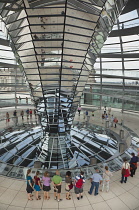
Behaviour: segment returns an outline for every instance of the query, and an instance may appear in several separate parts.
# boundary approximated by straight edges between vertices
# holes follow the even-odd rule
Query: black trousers
[[[127,177],[123,177],[125,176],[123,175],[122,174],[121,183],[125,182],[126,184],[127,180]]]
[[[131,177],[133,177],[133,174],[134,176],[137,168],[135,168],[129,171],[131,172]]]

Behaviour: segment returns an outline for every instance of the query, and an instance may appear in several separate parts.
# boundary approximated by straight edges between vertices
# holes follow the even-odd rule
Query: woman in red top
[[[32,110],[31,108],[29,112],[30,116],[30,119],[32,119]]]
[[[41,189],[41,185],[39,175],[39,171],[37,171],[36,174],[36,176],[34,176],[34,184],[35,182],[34,188],[36,191],[36,200],[40,200],[42,198],[39,196],[39,192]]]

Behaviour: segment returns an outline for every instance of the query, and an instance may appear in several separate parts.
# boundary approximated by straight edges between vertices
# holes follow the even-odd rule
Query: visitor
[[[111,107],[109,107],[108,110],[108,115],[112,114],[111,113]]]
[[[19,99],[21,105],[21,97],[19,95]]]
[[[70,191],[73,187],[71,175],[71,173],[72,172],[68,171],[67,170],[65,179],[66,187],[65,185],[66,194],[66,198],[67,200],[71,200],[70,195],[71,197],[70,192]]]
[[[34,177],[34,188],[36,192],[35,195],[36,193],[36,200],[40,200],[41,198],[41,196],[39,196],[39,191],[41,191],[41,185],[39,175],[39,171],[37,171],[35,176]]]
[[[22,110],[20,114],[22,118],[22,121],[24,121],[24,111]]]
[[[112,174],[108,169],[108,166],[105,166],[105,172],[103,174],[103,178],[102,191],[104,191],[104,187],[106,186],[106,192],[108,192],[109,191],[109,187],[110,179],[113,175]]]
[[[15,117],[17,117],[17,112],[18,111],[14,110],[13,115]]]
[[[26,111],[27,117],[27,121],[29,118],[29,109],[27,109]]]
[[[31,91],[32,94],[33,92],[33,87],[32,83],[29,83],[29,87]]]
[[[62,181],[62,177],[61,179],[60,174],[58,170],[56,171],[56,175],[53,176],[52,181],[54,188],[54,199],[58,201],[59,202],[63,200],[61,198],[60,200],[61,187]]]
[[[79,116],[80,116],[81,108],[81,106],[79,106],[78,109]]]
[[[16,126],[18,122],[17,112],[15,109],[13,113],[14,118],[13,119],[15,123]]]
[[[26,104],[28,104],[28,97],[26,97]]]
[[[113,121],[115,125],[115,129],[117,127],[118,119],[115,117]]]
[[[113,127],[114,118],[112,114],[110,121],[111,123],[111,125],[109,126]]]
[[[35,118],[37,118],[37,113],[35,108],[34,111]]]
[[[82,200],[83,196],[83,185],[85,182],[84,175],[83,177],[84,173],[82,170],[80,173],[80,175],[78,175],[75,177],[74,184],[75,187],[74,190],[77,197],[77,200],[80,200],[80,197]]]
[[[107,122],[108,119],[108,115],[106,113],[105,115],[105,119]]]
[[[86,117],[86,109],[83,114],[84,116],[83,120],[84,119],[85,121]]]
[[[104,106],[104,116],[106,113],[106,106]]]
[[[121,126],[125,125],[124,124],[124,120],[122,118],[121,120]]]
[[[90,116],[88,112],[87,119],[86,123],[88,124],[90,120]]]
[[[88,111],[86,109],[86,113],[85,111],[86,119],[88,115]]]
[[[135,153],[131,153],[132,157],[130,161],[130,169],[131,175],[129,176],[133,177],[133,174],[134,176],[137,168],[138,157],[134,155],[136,154]]]
[[[102,114],[102,125],[104,122],[105,116],[106,115]]]
[[[16,96],[16,104],[18,104],[18,98]]]
[[[27,172],[26,177],[27,183],[26,192],[27,190],[28,200],[32,200],[30,201],[34,200],[32,198],[32,192],[34,191],[33,184],[33,180],[31,176],[30,177],[31,171],[31,169],[28,169]]]
[[[139,148],[136,150],[138,150],[137,153],[138,161],[139,163]]]
[[[49,200],[50,199],[49,192],[51,189],[50,184],[51,180],[49,176],[49,173],[47,172],[45,172],[42,178],[43,184],[44,197],[45,201],[46,199]]]
[[[96,168],[96,173],[93,174],[90,179],[91,183],[91,186],[89,191],[88,192],[91,196],[94,189],[95,187],[95,190],[94,195],[97,196],[98,194],[99,184],[103,183],[102,182],[102,178],[100,174],[99,175],[99,170],[100,169]]]
[[[33,39],[39,39],[39,38],[35,33],[33,37],[35,38]]]
[[[29,110],[30,119],[32,119],[32,109]]]
[[[9,125],[10,119],[9,113],[7,111],[6,116],[6,125]]]
[[[119,182],[124,183],[122,182],[126,183],[127,181],[127,177],[131,176],[130,175],[130,164],[128,163],[126,158],[123,159],[124,162],[122,166],[121,173],[122,174],[121,181]]]

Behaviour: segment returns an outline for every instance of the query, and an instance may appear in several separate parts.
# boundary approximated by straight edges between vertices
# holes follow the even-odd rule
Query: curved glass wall
[[[0,16],[7,30],[7,36],[11,47],[14,52],[20,68],[25,78],[25,84],[29,87],[32,100],[37,110],[42,130],[42,134],[40,138],[40,143],[37,145],[41,155],[38,159],[47,163],[47,158],[50,157],[50,164],[49,168],[52,168],[51,163],[58,168],[71,168],[70,158],[74,158],[75,162],[74,166],[78,166],[78,156],[83,157],[82,152],[80,155],[73,152],[68,151],[68,145],[78,145],[81,140],[73,142],[72,137],[71,127],[83,90],[90,73],[103,45],[117,18],[126,4],[128,0],[106,0],[92,1],[88,0],[82,1],[76,0],[52,1],[16,0],[3,2],[0,3]],[[90,161],[84,155],[84,162]]]
[[[139,32],[138,28],[139,22],[139,17],[138,8],[137,4],[132,12],[130,9],[127,13],[123,12],[119,17],[114,26],[113,29],[103,47],[99,55],[94,66],[94,73],[92,73],[91,77],[94,78],[92,84],[89,80],[85,88],[84,95],[84,103],[93,105],[101,107],[104,106],[118,108],[123,110],[139,111],[139,59],[138,60],[139,54],[138,48],[139,38],[138,34]],[[130,0],[127,5],[127,9],[130,5]]]

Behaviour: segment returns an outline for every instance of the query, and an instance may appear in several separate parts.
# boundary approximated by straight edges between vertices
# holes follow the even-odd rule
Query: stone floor
[[[65,195],[65,183],[62,184],[62,192],[61,197],[63,200],[58,203],[54,198],[53,194],[53,190],[50,191],[50,200],[43,200],[43,196],[41,191],[42,200],[35,200],[35,195],[33,201],[28,201],[26,191],[25,192],[26,185],[25,181],[21,181],[1,176],[0,179],[0,210],[33,210],[31,209],[40,210],[56,210],[60,209],[73,210],[134,210],[139,210],[139,169],[133,178],[129,176],[127,183],[120,184],[120,175],[121,177],[120,171],[114,173],[110,185],[110,189],[109,193],[100,191],[98,196],[90,195],[88,194],[88,190],[90,186],[89,180],[87,180],[84,186],[84,196],[82,200],[77,200],[72,189],[72,200],[66,200]]]
[[[51,197],[49,201],[43,199],[43,195],[41,200],[35,200],[35,195],[33,201],[28,201],[26,191],[25,192],[26,186],[26,182],[22,180],[17,180],[10,178],[0,176],[0,210],[33,210],[31,209],[40,210],[55,210],[59,209],[74,210],[139,210],[139,168],[134,177],[129,177],[127,183],[120,184],[121,171],[114,172],[111,181],[110,189],[109,193],[100,191],[98,196],[90,195],[89,196],[88,192],[90,185],[89,180],[87,180],[84,186],[84,198],[78,201],[72,189],[72,200],[66,200],[65,195],[65,183],[63,183],[62,188],[62,192],[61,197],[63,200],[59,203],[54,200],[53,190],[50,191],[50,197]],[[118,120],[124,119],[124,124],[129,127],[133,130],[139,135],[138,123],[139,121],[139,115],[135,114],[135,115],[128,113],[123,114],[117,110],[113,109],[111,113],[118,118]],[[94,112],[95,116],[93,118],[90,111],[90,123],[92,123],[104,126],[101,120],[101,115],[103,111],[98,110]],[[83,110],[80,116],[76,115],[75,120],[79,121],[83,121]],[[119,127],[117,128],[110,128],[119,133]]]

